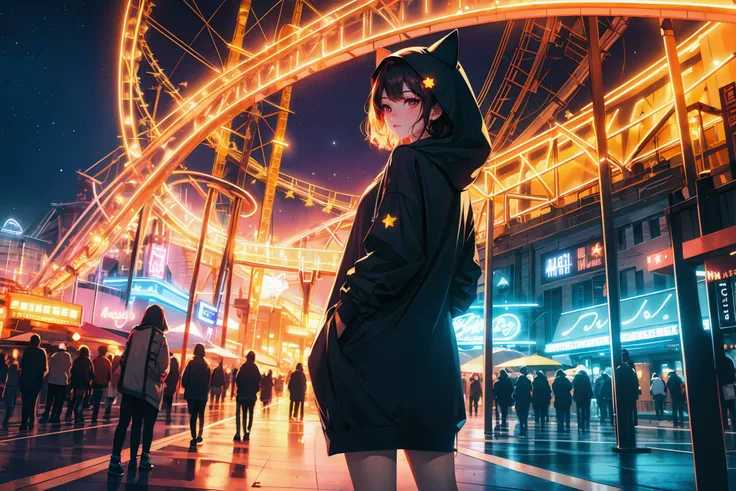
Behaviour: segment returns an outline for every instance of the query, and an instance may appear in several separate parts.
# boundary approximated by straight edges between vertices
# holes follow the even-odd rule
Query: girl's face
[[[410,90],[406,83],[404,83],[402,98],[398,101],[392,101],[387,95],[385,89],[382,94],[381,103],[381,109],[383,118],[388,129],[403,143],[411,143],[421,138],[425,138],[431,135],[424,133],[424,122],[421,118],[422,110],[422,102],[420,98]],[[436,119],[442,114],[442,110],[438,103],[433,108],[430,115],[430,120]]]

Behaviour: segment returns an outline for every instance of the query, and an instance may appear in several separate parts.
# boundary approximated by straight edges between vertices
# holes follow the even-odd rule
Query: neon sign
[[[128,311],[116,311],[110,310],[106,306],[101,313],[100,316],[104,319],[112,320],[116,328],[121,329],[130,321],[132,321],[135,319],[135,315],[132,310]]]
[[[7,219],[0,230],[0,231],[11,234],[15,235],[19,235],[19,236],[23,234],[23,230],[19,223],[15,219],[11,218]]]
[[[168,249],[165,245],[159,244],[152,244],[150,252],[148,266],[148,276],[153,278],[164,279]]]
[[[79,327],[82,323],[82,306],[36,296],[14,292],[9,292],[6,296],[6,304],[9,318],[32,320],[47,323],[74,326]]]
[[[545,269],[545,279],[556,279],[572,275],[573,270],[572,267],[572,254],[568,251],[549,258],[544,261]]]
[[[716,302],[718,307],[719,327],[731,327],[736,325],[736,313],[734,309],[734,298],[732,286],[730,280],[713,282],[711,285],[711,291],[714,293]]]
[[[569,277],[585,272],[603,267],[603,254],[604,250],[600,239],[595,239],[586,243],[566,249],[543,254],[541,258],[543,266],[543,281],[548,282]]]
[[[196,312],[197,314],[196,316],[197,320],[202,322],[208,325],[212,326],[216,325],[218,315],[218,311],[214,307],[209,304],[201,300],[197,302]]]
[[[480,344],[484,343],[484,317],[474,313],[468,313],[453,319],[453,326],[455,331],[458,344]],[[492,334],[494,343],[508,344],[517,338],[520,334],[522,330],[522,324],[520,319],[517,315],[510,313],[505,313],[494,317],[492,327]]]
[[[596,337],[577,340],[548,344],[545,349],[546,352],[551,353],[568,351],[589,348],[607,347],[610,343],[610,335]],[[625,343],[666,337],[677,336],[679,332],[677,324],[673,324],[665,326],[649,329],[621,333],[621,342]]]

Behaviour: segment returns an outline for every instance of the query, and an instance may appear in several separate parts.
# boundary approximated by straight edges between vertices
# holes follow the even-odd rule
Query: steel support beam
[[[131,253],[128,276],[127,286],[125,294],[125,309],[128,309],[131,293],[132,283],[136,273],[138,255],[142,247],[143,241],[150,215],[151,209],[149,205],[144,205],[139,214],[138,224]]]
[[[493,234],[494,226],[493,195],[486,198],[486,242],[484,256],[484,367],[484,432],[487,437],[492,436],[493,430],[493,357],[492,353],[493,349],[492,329],[493,319]]]

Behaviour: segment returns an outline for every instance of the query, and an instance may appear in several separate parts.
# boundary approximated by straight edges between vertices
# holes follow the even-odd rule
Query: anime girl
[[[396,450],[404,449],[419,490],[457,490],[453,458],[454,438],[466,419],[457,346],[451,318],[463,314],[476,298],[477,282],[481,273],[476,254],[474,222],[468,190],[490,154],[490,140],[471,87],[458,59],[458,32],[454,31],[430,47],[409,47],[383,58],[373,74],[365,129],[369,141],[378,147],[392,150],[388,163],[361,198],[328,305],[326,321],[312,349],[309,366],[329,455],[345,453],[355,490],[396,490]],[[398,373],[419,373],[413,380],[394,376]]]

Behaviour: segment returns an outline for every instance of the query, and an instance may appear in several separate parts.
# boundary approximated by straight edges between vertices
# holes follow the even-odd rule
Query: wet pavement
[[[232,440],[235,430],[235,405],[231,400],[207,409],[204,442],[193,451],[189,447],[188,417],[183,403],[177,404],[171,424],[166,424],[162,414],[156,424],[152,449],[153,470],[141,473],[127,467],[124,478],[108,477],[107,469],[115,422],[86,427],[38,425],[32,432],[19,432],[17,423],[6,433],[0,433],[0,489],[127,489],[209,489],[258,488],[272,490],[352,490],[344,456],[327,457],[324,440],[314,407],[307,403],[304,422],[291,421],[288,417],[288,399],[282,398],[265,411],[259,404],[250,441],[236,444]],[[613,428],[593,423],[589,434],[579,434],[573,420],[571,432],[557,433],[554,420],[547,430],[536,429],[532,421],[527,437],[519,437],[514,418],[510,419],[509,431],[487,438],[483,434],[483,413],[477,416],[471,416],[459,435],[456,470],[460,490],[510,489],[539,491],[576,489],[687,490],[695,489],[688,431],[669,427],[667,423],[643,422],[637,431],[638,444],[653,449],[649,454],[620,456],[610,451],[616,439]],[[416,490],[406,459],[399,451],[398,481],[400,490]],[[736,456],[736,451],[728,457],[732,481],[736,484]],[[728,434],[729,447],[734,448],[734,436]],[[126,449],[121,460],[127,465],[129,454]]]

